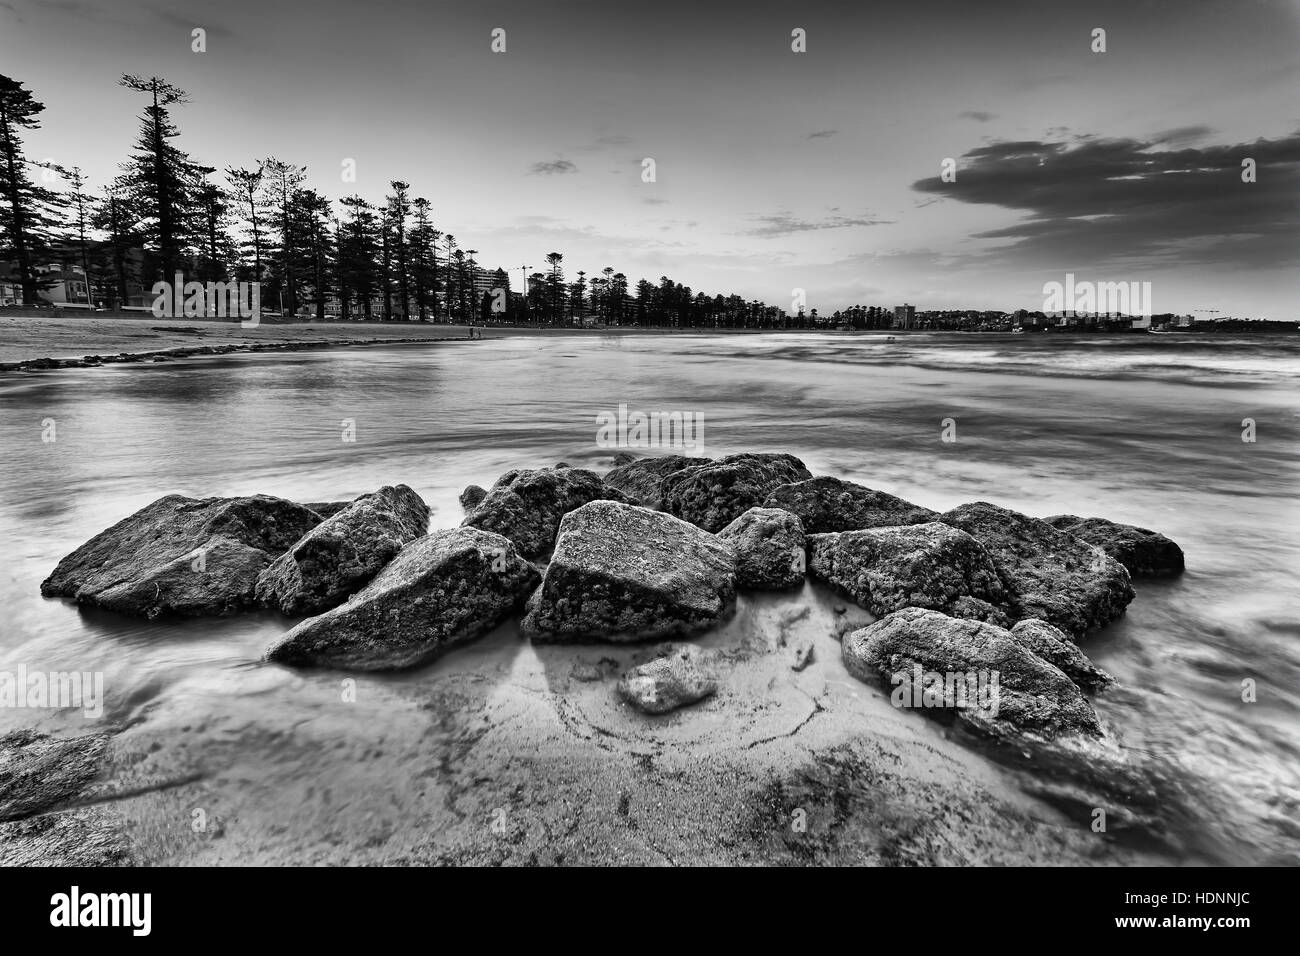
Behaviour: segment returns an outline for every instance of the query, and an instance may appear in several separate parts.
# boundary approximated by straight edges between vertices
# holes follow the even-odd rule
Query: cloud
[[[881,225],[893,222],[893,220],[882,220],[865,217],[849,217],[837,215],[818,221],[802,219],[785,214],[758,217],[755,221],[760,224],[756,228],[746,231],[745,235],[767,238],[771,238],[819,230]]]
[[[566,159],[558,159],[551,161],[541,161],[533,163],[530,169],[530,174],[539,175],[549,175],[573,173],[577,171],[577,165]]]
[[[829,129],[812,132],[808,134],[806,139],[830,138],[838,133],[838,129]]]
[[[196,17],[188,17],[160,6],[148,6],[150,16],[181,29],[188,35],[196,27],[202,27],[208,36],[214,38],[234,38],[234,33],[222,25],[212,22],[206,14]]]
[[[996,118],[996,114],[989,112],[968,110],[959,114],[959,118],[974,120],[978,122],[988,122]]]
[[[959,162],[955,183],[933,177],[913,182],[916,192],[972,204],[992,205],[1027,214],[1020,222],[974,234],[972,238],[1010,240],[995,253],[1003,258],[1080,264],[1122,261],[1135,265],[1208,263],[1223,268],[1265,267],[1300,261],[1300,130],[1279,139],[1199,147],[1163,148],[1166,143],[1205,133],[1186,127],[1151,139],[1078,137],[1069,142],[1033,141],[997,142],[968,151]],[[1251,157],[1257,163],[1257,182],[1242,182],[1242,160]]]
[[[1157,134],[1150,140],[1153,144],[1173,146],[1184,145],[1206,138],[1214,132],[1210,127],[1203,125],[1193,125],[1171,129]]]
[[[622,134],[605,134],[596,138],[588,145],[582,148],[584,152],[595,152],[607,149],[627,146],[634,142],[633,138]]]
[[[649,205],[667,205],[670,201],[666,199],[649,197],[642,199],[642,203]]]

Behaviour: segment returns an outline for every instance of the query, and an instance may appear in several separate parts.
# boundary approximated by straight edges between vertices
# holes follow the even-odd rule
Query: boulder
[[[374,493],[363,495],[312,529],[260,573],[255,591],[258,602],[288,615],[316,614],[335,606],[370,581],[406,544],[426,533],[430,509],[415,491],[405,485],[384,486]]]
[[[1017,622],[1010,630],[1011,636],[1038,656],[1054,665],[1084,690],[1096,691],[1114,682],[1114,678],[1094,664],[1064,632],[1042,620],[1030,618]]]
[[[1003,607],[1007,596],[994,564],[986,551],[971,535],[939,522],[810,535],[808,570],[873,614],[882,616],[909,606],[943,611],[954,617],[967,617],[1002,625],[1009,623]]]
[[[809,471],[799,459],[787,454],[738,454],[678,470],[665,476],[661,484],[661,506],[664,511],[716,534],[750,508],[761,505],[776,486],[811,478]]]
[[[1134,595],[1127,569],[1103,551],[1040,520],[985,502],[965,504],[940,516],[939,520],[971,535],[987,549],[1006,587],[1014,619],[1037,618],[1057,626],[1077,642],[1092,629],[1104,626],[1121,616]]]
[[[1035,654],[1003,628],[983,622],[953,618],[934,610],[907,607],[844,637],[841,657],[850,673],[863,682],[884,683],[896,707],[915,707],[936,717],[953,718],[972,730],[1011,742],[1025,734],[1048,740],[1066,736],[1101,737],[1101,731],[1095,712],[1076,684],[1057,668]]]
[[[622,676],[616,687],[620,696],[635,708],[649,714],[661,714],[701,700],[715,693],[717,689],[717,681],[702,664],[704,655],[700,648],[686,643],[665,647],[663,656],[631,669]]]
[[[1124,566],[1133,577],[1175,576],[1182,573],[1185,567],[1184,554],[1180,546],[1162,534],[1140,527],[1113,522],[1102,518],[1082,518],[1072,515],[1058,515],[1042,519],[1057,529],[1073,535],[1101,549]]]
[[[472,512],[477,506],[487,495],[487,491],[480,486],[471,484],[462,490],[458,500],[467,513]]]
[[[510,614],[537,584],[540,575],[508,538],[475,528],[438,530],[410,542],[367,586],[342,605],[299,623],[266,651],[266,659],[284,664],[368,671],[403,669],[426,662],[452,646],[477,639]]]
[[[521,627],[534,642],[625,642],[687,635],[708,629],[730,615],[735,607],[735,556],[729,546],[696,527],[664,513],[611,501],[594,501],[568,514],[562,521],[557,544],[540,587],[531,599]]]
[[[586,469],[511,470],[500,477],[484,498],[462,522],[463,526],[474,527],[510,538],[526,558],[543,557],[552,550],[561,520],[566,514],[594,500],[626,501],[625,496],[616,489],[608,487],[598,476]]]
[[[782,590],[802,586],[805,577],[806,549],[805,535],[798,518],[782,509],[751,508],[724,528],[717,537],[735,550],[737,586],[744,589],[765,590]]]
[[[638,460],[634,459],[621,463],[616,459],[616,466],[603,478],[606,484],[624,493],[630,501],[641,506],[657,510],[661,508],[661,486],[665,477],[687,468],[709,463],[711,459],[676,455],[668,455],[659,457],[649,457]]]
[[[151,618],[166,614],[189,616],[230,614],[252,606],[257,578],[263,569],[321,521],[316,513],[301,505],[271,496],[196,499],[169,494],[100,533],[64,558],[41,586],[42,595],[70,597],[78,603]]]
[[[902,499],[849,481],[827,476],[812,478],[779,486],[768,495],[763,504],[766,508],[782,508],[798,516],[808,534],[848,531],[879,527],[916,524],[935,521],[937,513]]]

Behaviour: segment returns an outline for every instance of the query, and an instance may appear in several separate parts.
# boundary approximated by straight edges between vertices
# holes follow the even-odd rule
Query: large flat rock
[[[925,523],[936,519],[937,513],[897,497],[850,481],[828,476],[820,476],[778,486],[765,498],[764,507],[785,509],[800,518],[806,532],[810,534],[858,530],[870,528]]]
[[[1059,627],[1077,641],[1089,632],[1119,618],[1135,595],[1126,568],[1102,550],[1043,521],[985,502],[965,504],[940,516],[939,520],[972,535],[989,553],[1007,589],[1012,612],[1016,619],[1037,618]]]
[[[608,486],[594,472],[565,467],[552,469],[512,470],[502,475],[462,522],[463,526],[474,527],[502,535],[512,540],[526,558],[544,557],[553,549],[561,520],[565,514],[594,500],[628,500],[616,489]]]
[[[435,531],[411,542],[364,588],[344,604],[299,623],[267,651],[266,658],[277,663],[368,671],[402,669],[425,663],[447,649],[480,637],[510,614],[536,586],[540,575],[507,538],[478,528],[459,528]]]
[[[63,559],[41,586],[43,595],[69,597],[80,603],[151,618],[167,614],[190,616],[230,614],[253,605],[256,581],[262,570],[322,520],[317,514],[300,504],[269,496],[197,499],[168,494],[95,536]]]
[[[708,629],[730,615],[735,607],[736,582],[733,550],[709,533],[664,513],[621,503],[598,500],[564,516],[555,550],[540,587],[529,603],[522,630],[536,642],[626,642],[688,635]]]
[[[956,617],[972,618],[1004,625],[1009,622],[1002,607],[1007,596],[998,573],[987,551],[969,534],[938,522],[810,535],[808,570],[873,614],[885,615],[909,606],[939,610]]]
[[[406,544],[427,532],[429,508],[416,492],[405,485],[385,486],[375,492],[361,496],[306,533],[292,547],[261,572],[255,589],[258,602],[288,615],[315,614],[336,606],[371,580]]]
[[[779,485],[808,479],[812,476],[802,461],[792,455],[762,453],[731,455],[700,465],[680,469],[665,476],[661,483],[661,507],[665,511],[715,534],[750,508],[761,506],[771,491]]]
[[[1101,731],[1094,710],[1077,685],[1059,669],[1032,652],[1005,629],[983,622],[953,618],[933,610],[907,607],[846,636],[842,646],[843,664],[858,680],[884,685],[896,706],[918,710],[936,718],[956,719],[972,730],[1010,741],[1024,734],[1048,740],[1065,736],[1101,737]],[[980,684],[987,688],[981,700]]]

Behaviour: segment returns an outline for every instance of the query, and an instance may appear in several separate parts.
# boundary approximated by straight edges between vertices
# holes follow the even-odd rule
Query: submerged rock
[[[1057,529],[1073,535],[1101,549],[1120,563],[1135,577],[1175,576],[1182,573],[1185,568],[1184,554],[1180,546],[1162,534],[1140,527],[1118,523],[1101,518],[1083,518],[1072,515],[1058,515],[1042,519]]]
[[[1002,606],[1008,597],[992,560],[983,547],[970,535],[944,524],[931,523],[811,535],[809,539],[809,571],[873,614],[885,615],[909,606],[943,611],[954,617],[972,618],[1002,625],[1009,623]]]
[[[471,484],[462,490],[459,496],[458,500],[467,513],[472,511],[487,495],[487,491],[478,485]]]
[[[426,533],[430,509],[415,491],[405,485],[384,486],[374,493],[363,495],[311,530],[260,574],[255,591],[258,602],[288,615],[315,614],[336,606],[374,577],[407,543]]]
[[[1011,636],[1041,658],[1054,665],[1079,686],[1085,690],[1094,691],[1113,683],[1114,678],[1093,663],[1064,632],[1042,620],[1030,618],[1017,622],[1010,630]]]
[[[650,714],[661,714],[701,700],[715,693],[717,689],[717,680],[702,666],[705,655],[696,645],[680,644],[664,648],[665,655],[633,668],[623,675],[617,686],[620,696],[637,709]]]
[[[970,534],[987,549],[1008,591],[1011,608],[1016,619],[1037,618],[1057,626],[1077,642],[1089,631],[1105,625],[1121,616],[1134,595],[1127,570],[1105,552],[1040,520],[985,502],[963,505],[940,516],[939,520]]]
[[[109,809],[96,789],[105,777],[110,739],[107,734],[89,734],[60,739],[33,731],[23,730],[0,735],[0,866],[56,866],[95,867],[131,865],[137,862],[122,820]]]
[[[553,548],[561,519],[568,513],[594,500],[627,500],[621,492],[608,486],[595,474],[583,469],[512,470],[502,475],[486,496],[463,521],[463,526],[480,528],[510,538],[526,558],[544,557]]]
[[[954,618],[933,610],[905,608],[846,636],[841,650],[846,669],[861,681],[885,685],[895,706],[914,707],[938,717],[953,717],[972,730],[1012,742],[1023,733],[1048,740],[1065,736],[1101,737],[1101,731],[1095,712],[1076,684],[1052,664],[1036,655],[1007,630],[988,623]]]
[[[762,505],[765,498],[777,486],[810,478],[811,474],[802,462],[790,454],[734,454],[703,464],[684,468],[665,476],[661,484],[662,507],[664,511],[714,533],[718,532],[750,508]]]
[[[67,738],[55,738],[39,732],[24,730],[0,736],[0,822],[12,821],[58,809],[73,801],[100,775],[110,737],[105,734],[90,734]]]
[[[734,611],[736,583],[733,551],[711,534],[664,513],[612,501],[594,501],[570,513],[562,521],[557,544],[540,587],[530,600],[522,628],[537,643],[592,641],[623,642],[688,635],[712,627]]]
[[[764,500],[764,507],[784,509],[798,516],[808,534],[858,530],[879,527],[918,524],[936,520],[937,513],[897,497],[828,475],[777,486]]]
[[[712,459],[675,455],[637,459],[627,456],[629,460],[621,463],[616,459],[616,466],[604,478],[606,484],[624,493],[629,500],[644,507],[659,510],[662,504],[661,488],[664,478],[683,469],[709,463]]]
[[[300,504],[268,496],[196,499],[169,494],[100,533],[64,558],[40,587],[43,595],[71,597],[78,603],[151,618],[166,614],[193,616],[230,614],[253,605],[256,580],[263,569],[321,521],[317,514]]]
[[[736,555],[736,577],[739,588],[762,590],[782,590],[801,586],[805,578],[806,550],[805,536],[798,518],[782,509],[751,508],[724,528],[716,537],[732,546]]]
[[[343,605],[301,622],[267,650],[266,659],[290,665],[323,666],[366,671],[401,669],[424,663],[448,648],[479,638],[513,611],[537,584],[540,575],[507,538],[477,528],[461,528],[436,531],[412,541],[364,588]]]

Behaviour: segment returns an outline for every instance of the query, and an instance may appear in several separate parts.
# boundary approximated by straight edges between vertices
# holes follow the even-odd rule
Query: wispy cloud
[[[578,167],[572,162],[566,159],[558,159],[551,161],[541,161],[533,163],[530,169],[530,174],[537,175],[549,175],[575,173]]]
[[[832,137],[838,133],[838,129],[828,129],[812,132],[807,135],[807,139],[819,139]]]
[[[982,111],[968,110],[960,113],[958,118],[969,119],[979,122],[988,122],[996,118],[996,114],[990,112]]]
[[[759,225],[743,234],[763,238],[771,238],[818,230],[873,226],[892,223],[894,220],[885,220],[866,217],[849,217],[837,215],[816,221],[799,218],[785,214],[778,214],[759,217],[755,220]]]
[[[147,8],[150,16],[180,29],[187,33],[191,32],[196,27],[204,29],[208,37],[217,38],[234,38],[234,33],[220,24],[213,22],[206,13],[198,17],[187,17],[165,7],[152,5]]]

